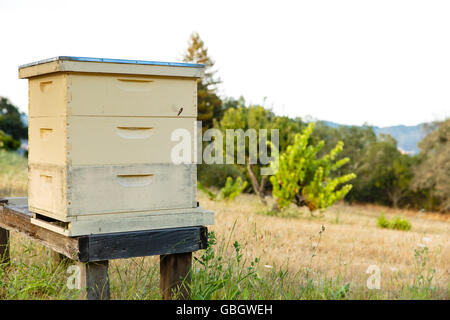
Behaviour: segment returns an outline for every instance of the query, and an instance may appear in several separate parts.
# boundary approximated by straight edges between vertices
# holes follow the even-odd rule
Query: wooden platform
[[[207,248],[207,227],[200,226],[115,233],[69,237],[32,223],[34,213],[28,211],[27,198],[10,198],[8,199],[0,199],[0,263],[4,262],[9,260],[9,231],[17,232],[79,263],[83,269],[81,282],[86,285],[88,299],[109,299],[109,283],[107,275],[108,260],[156,255],[163,257],[161,261],[161,275],[160,284],[163,297],[169,299],[171,290],[179,284],[180,278],[187,277],[191,264],[191,258],[192,252]],[[168,270],[173,265],[177,265],[176,271]],[[107,292],[98,288],[104,288],[108,287]]]
[[[74,217],[69,217],[64,221],[59,220],[58,217],[52,218],[52,215],[38,210],[34,210],[32,219],[31,223],[35,224],[66,236],[80,236],[92,234],[103,234],[158,229],[174,228],[203,225],[210,225],[214,224],[214,212],[198,207],[197,208],[157,210],[151,211],[133,212],[110,214],[86,215],[81,215]]]

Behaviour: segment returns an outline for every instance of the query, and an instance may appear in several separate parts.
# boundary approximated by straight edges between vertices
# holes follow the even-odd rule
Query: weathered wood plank
[[[192,261],[192,252],[185,253],[182,253],[166,255],[160,255],[160,291],[164,300],[179,299],[184,300],[189,299],[190,294],[189,285],[191,280],[190,276],[190,272]]]
[[[156,255],[173,254],[179,253],[192,252],[206,248],[207,244],[207,227],[185,227],[183,228],[178,228],[119,233],[87,236],[83,237],[79,237],[80,261],[96,261]]]
[[[7,205],[22,205],[27,206],[28,204],[28,197],[12,197],[8,198],[0,198],[0,204]]]
[[[33,224],[30,221],[32,214],[28,214],[28,211],[22,205],[18,206],[11,205],[5,206],[0,204],[0,227],[12,231],[18,232],[35,241],[45,246],[74,260],[78,260],[79,249],[78,248],[78,239],[64,236]]]
[[[110,288],[108,272],[109,261],[99,261],[95,262],[83,263],[79,262],[78,265],[80,268],[80,284],[81,288],[85,290],[85,298],[88,300],[110,300]]]
[[[107,219],[103,217],[97,219],[94,215],[92,220],[78,220],[70,222],[70,227],[69,236],[80,236],[92,234],[106,234],[124,232],[132,232],[146,230],[170,229],[182,227],[189,227],[213,224],[214,214],[210,211],[199,209],[195,212],[183,212],[171,214],[164,214],[164,211],[159,212],[159,214],[153,214],[124,218],[111,216]]]
[[[86,262],[146,256],[192,252],[207,248],[207,228],[203,226],[163,229],[92,235],[77,237],[68,237],[39,226],[30,222],[33,215],[25,205],[8,205],[4,203],[0,208],[0,228],[18,232],[39,243],[44,245],[57,252],[62,254],[71,259]]]
[[[7,263],[10,261],[10,250],[9,239],[10,235],[9,230],[3,229],[5,228],[0,228],[0,264]]]

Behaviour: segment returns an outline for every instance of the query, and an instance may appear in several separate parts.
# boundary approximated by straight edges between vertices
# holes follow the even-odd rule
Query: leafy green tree
[[[21,144],[20,139],[27,139],[28,135],[28,131],[26,126],[22,120],[22,114],[17,107],[12,104],[7,98],[0,97],[0,149],[13,150],[17,150]]]
[[[419,144],[421,151],[418,164],[414,169],[414,176],[412,184],[412,188],[415,190],[423,189],[428,191],[429,197],[429,202],[428,204],[429,210],[433,210],[433,197],[436,197],[441,203],[441,209],[445,211],[450,210],[450,118],[444,121],[434,124],[428,128],[430,132]]]
[[[260,129],[270,129],[272,126],[272,122],[275,117],[273,112],[261,106],[249,106],[251,107],[240,106],[239,108],[228,108],[220,122],[215,121],[215,127],[219,128],[226,137],[227,135],[227,130],[241,130],[245,132],[249,129],[256,129],[255,141],[259,141]],[[238,165],[247,175],[251,183],[253,190],[260,198],[263,203],[265,203],[265,190],[267,182],[267,175],[261,175],[261,165],[257,163],[253,163],[249,160],[252,157],[257,160],[257,150],[249,148],[250,141],[246,139],[245,146],[245,150],[241,151],[245,154],[245,162]],[[237,152],[233,157],[233,163],[239,163]],[[268,142],[271,139],[270,130],[268,130]],[[226,145],[225,143],[223,152],[226,154]],[[232,145],[235,146],[233,139]]]
[[[216,71],[212,69],[215,63],[208,54],[208,50],[199,35],[200,34],[193,32],[190,37],[187,50],[183,57],[183,61],[193,63],[204,64],[206,68],[205,75],[202,79],[198,81],[197,90],[198,98],[197,102],[198,114],[198,120],[202,121],[203,129],[205,130],[212,127],[213,119],[219,119],[223,116],[222,102],[217,93],[217,85],[222,82],[216,76]]]
[[[361,165],[361,159],[370,145],[371,145],[377,141],[377,137],[372,127],[366,124],[360,127],[358,126],[341,126],[336,128],[325,125],[327,124],[319,120],[316,124],[312,137],[315,142],[322,140],[324,140],[325,144],[319,155],[327,154],[339,141],[344,141],[345,148],[339,156],[342,158],[349,157],[352,161],[349,162],[340,169],[340,173],[353,172]],[[351,192],[355,192],[354,187]]]
[[[215,118],[215,121],[220,121],[224,114],[228,109],[237,109],[241,107],[245,107],[246,106],[246,102],[243,96],[241,96],[237,99],[236,99],[232,97],[225,97],[223,100],[222,113],[220,117],[221,118]]]
[[[409,187],[412,177],[413,177],[411,157],[402,153],[398,158],[393,160],[392,165],[392,173],[395,178],[391,182],[390,187],[386,188],[386,192],[393,206],[393,207],[397,208],[399,205],[401,200],[407,197],[410,192]]]
[[[239,130],[246,133],[248,129],[254,129],[256,134],[254,138],[258,143],[258,148],[249,148],[249,137],[245,141],[245,149],[243,153],[245,154],[245,162],[239,163],[237,155],[234,155],[234,165],[227,164],[239,169],[245,175],[253,190],[260,198],[263,203],[266,203],[265,196],[270,191],[271,185],[267,175],[261,174],[261,169],[268,166],[264,163],[250,161],[251,158],[256,159],[259,152],[260,129],[267,129],[267,141],[272,141],[272,129],[277,129],[279,138],[277,150],[284,150],[288,145],[293,143],[295,134],[299,132],[305,125],[300,118],[293,119],[282,116],[276,116],[271,110],[259,105],[254,105],[246,106],[244,98],[240,96],[239,100],[233,99],[225,99],[225,113],[220,121],[214,121],[214,127],[220,129],[225,137],[227,134],[227,130],[234,130],[235,134]],[[223,151],[226,157],[227,148],[225,142]]]
[[[410,156],[401,153],[398,149],[395,139],[387,135],[382,135],[381,140],[370,145],[361,159],[360,165],[357,169],[360,184],[366,192],[366,197],[362,199],[364,201],[392,205],[397,208],[401,201],[408,195],[410,182],[412,178],[412,160]]]
[[[279,145],[280,151],[284,151],[288,146],[293,144],[295,139],[295,135],[299,133],[306,127],[306,123],[299,117],[292,119],[286,116],[274,116],[270,124],[270,129],[276,129],[280,130],[279,139]]]
[[[343,157],[349,157],[352,161],[348,162],[343,168],[343,170],[355,171],[361,164],[361,159],[362,157],[370,146],[377,141],[377,137],[375,132],[372,127],[367,125],[363,125],[362,127],[354,126],[343,126],[338,128],[339,134],[339,140],[344,141],[345,148],[342,152],[340,156]]]
[[[16,140],[27,139],[28,135],[28,131],[27,126],[23,123],[22,118],[22,114],[17,107],[12,104],[7,98],[0,97],[0,130],[9,135]]]
[[[377,142],[377,137],[372,127],[368,125],[358,126],[343,126],[335,127],[323,121],[317,121],[311,137],[311,143],[314,144],[324,140],[324,147],[319,151],[318,156],[322,156],[330,152],[336,145],[340,141],[344,142],[345,147],[342,152],[338,155],[339,159],[348,157],[352,160],[345,164],[335,172],[330,174],[334,177],[354,172],[358,172],[359,168],[364,165],[364,156],[371,145]],[[372,202],[377,199],[373,188],[367,184],[369,180],[362,178],[358,173],[358,178],[352,182],[353,187],[345,198],[349,201],[368,202]]]
[[[20,141],[14,139],[8,135],[6,135],[1,129],[0,131],[0,149],[3,149],[11,151],[17,150],[20,146],[21,145]]]
[[[329,153],[319,158],[317,156],[324,145],[323,139],[316,144],[311,144],[311,135],[314,129],[315,123],[310,123],[301,134],[296,134],[294,140],[294,144],[290,146],[280,155],[278,172],[270,178],[273,188],[273,195],[277,200],[277,210],[287,206],[292,202],[299,206],[307,206],[312,212],[318,209],[325,209],[344,197],[350,190],[352,186],[345,183],[356,177],[355,174],[351,173],[341,176],[331,177],[331,173],[336,171],[349,161],[349,157],[338,160],[336,158],[343,148],[343,143],[339,142]]]

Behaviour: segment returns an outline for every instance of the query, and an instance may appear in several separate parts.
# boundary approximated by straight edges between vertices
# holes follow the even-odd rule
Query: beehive
[[[191,134],[192,139],[196,136],[197,96],[197,80],[203,75],[204,65],[193,64],[71,57],[57,57],[25,65],[19,67],[19,78],[27,78],[29,87],[29,183],[28,198],[30,211],[36,213],[32,222],[70,236],[213,224],[213,213],[198,207],[196,196],[196,166],[194,159],[195,139],[191,140],[191,162],[180,164],[172,163],[171,150],[178,142],[171,139],[174,129],[183,129]]]

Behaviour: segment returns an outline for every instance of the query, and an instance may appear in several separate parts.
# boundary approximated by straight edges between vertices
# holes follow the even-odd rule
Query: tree
[[[288,146],[293,144],[295,140],[295,135],[299,133],[306,127],[306,123],[299,117],[292,119],[286,116],[274,116],[270,124],[270,129],[276,129],[280,130],[279,139],[279,145],[280,151],[284,151]]]
[[[229,109],[236,109],[240,107],[245,107],[246,103],[246,102],[243,96],[241,96],[237,99],[236,99],[232,97],[225,97],[223,101],[222,112],[222,114],[218,120],[217,118],[214,120],[218,121],[222,118],[225,112]]]
[[[231,138],[227,134],[227,130],[241,130],[244,134],[249,129],[254,129],[255,131],[254,142],[259,141],[260,129],[269,129],[272,127],[272,122],[275,117],[273,112],[261,106],[239,106],[241,107],[227,109],[221,121],[219,122],[215,121],[215,127],[220,129],[227,138]],[[258,150],[252,150],[249,146],[250,141],[245,141],[245,150],[241,150],[244,155],[245,163],[240,164],[248,176],[254,192],[260,197],[261,201],[265,204],[265,191],[267,179],[267,175],[261,175],[260,169],[261,165],[257,163],[251,163],[250,158],[252,157],[256,160]],[[234,163],[238,163],[237,158],[237,154],[233,154]],[[271,141],[270,130],[268,130],[268,141]],[[225,155],[227,151],[225,144],[223,151]],[[234,149],[234,137],[232,143]]]
[[[17,150],[21,144],[20,139],[27,139],[28,135],[28,131],[26,126],[22,120],[22,115],[16,106],[10,103],[8,99],[0,96],[0,149],[13,150]]]
[[[450,118],[444,121],[434,124],[428,128],[429,132],[419,144],[421,151],[418,164],[414,169],[414,176],[412,186],[414,190],[424,189],[428,191],[429,195],[429,210],[433,210],[433,197],[437,197],[441,203],[441,209],[446,211],[450,209]]]
[[[0,97],[0,130],[9,135],[16,140],[27,139],[28,135],[28,131],[27,126],[23,123],[22,118],[23,114],[19,111],[17,107],[12,104],[7,98]]]
[[[197,32],[193,32],[190,37],[187,50],[183,57],[183,61],[193,63],[204,64],[206,69],[204,77],[198,81],[197,87],[198,99],[197,97],[198,120],[202,121],[203,129],[205,130],[212,127],[213,119],[219,119],[223,116],[222,102],[217,93],[217,85],[222,82],[215,76],[216,72],[213,69],[215,62],[209,57],[207,48]]]
[[[371,145],[377,141],[377,137],[375,132],[371,126],[365,124],[361,127],[355,126],[342,126],[338,128],[339,134],[339,140],[343,140],[345,147],[341,154],[342,157],[349,157],[352,161],[347,163],[343,168],[345,172],[346,168],[347,169],[354,172],[361,164],[361,160],[366,151]]]
[[[17,150],[20,146],[21,145],[20,141],[14,139],[8,135],[6,135],[1,129],[0,131],[0,149],[3,149],[12,151]]]
[[[412,158],[406,154],[402,154],[397,148],[397,144],[394,138],[388,135],[382,135],[381,140],[369,146],[361,159],[361,163],[357,170],[360,185],[362,185],[361,192],[366,195],[365,201],[389,204],[398,207],[401,201],[408,195],[410,182],[412,178]]]
[[[227,108],[221,121],[214,121],[214,127],[220,129],[223,135],[227,137],[227,130],[234,130],[236,135],[239,130],[243,133],[249,133],[249,129],[254,130],[254,140],[258,143],[258,148],[249,148],[250,135],[247,136],[249,140],[245,142],[245,150],[241,150],[245,157],[245,163],[238,163],[237,159],[237,155],[234,155],[236,165],[247,177],[255,194],[259,196],[262,202],[266,203],[265,199],[266,193],[270,187],[270,183],[267,175],[261,173],[261,169],[267,166],[267,163],[261,163],[261,157],[257,163],[250,161],[251,158],[256,159],[261,147],[260,142],[262,128],[267,134],[267,141],[272,143],[272,130],[278,130],[279,141],[273,140],[276,151],[285,149],[288,145],[292,143],[294,135],[299,132],[304,125],[300,118],[293,119],[277,116],[270,110],[258,105],[245,106],[245,100],[241,98],[238,100],[226,100]],[[226,144],[223,151],[226,156]],[[272,149],[268,144],[267,149]]]
[[[320,121],[316,123],[314,131],[312,135],[313,139],[317,142],[321,140],[325,141],[324,148],[321,150],[320,155],[328,153],[339,141],[344,141],[345,148],[340,155],[341,158],[348,157],[353,161],[347,163],[340,171],[343,172],[354,172],[361,164],[361,159],[368,147],[377,141],[376,134],[371,126],[366,125],[360,126],[340,126],[336,128],[328,126],[325,122]],[[355,192],[353,188],[351,192]]]
[[[316,157],[324,145],[324,140],[320,141],[316,144],[311,144],[311,135],[314,129],[314,123],[310,123],[306,129],[300,134],[296,134],[294,140],[294,144],[287,147],[286,151],[280,155],[278,171],[270,178],[273,188],[273,195],[277,200],[277,206],[275,209],[286,207],[292,202],[299,206],[307,206],[312,212],[318,209],[325,209],[344,197],[353,186],[345,183],[357,176],[352,173],[335,177],[331,177],[331,173],[337,170],[349,161],[349,158],[344,158],[336,161],[337,155],[343,150],[343,143],[339,142],[329,153],[320,158]]]

